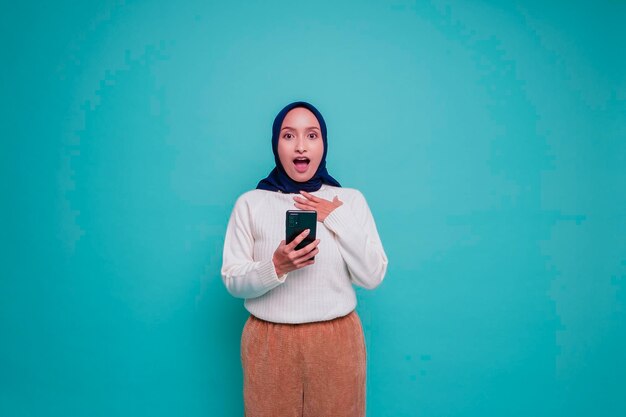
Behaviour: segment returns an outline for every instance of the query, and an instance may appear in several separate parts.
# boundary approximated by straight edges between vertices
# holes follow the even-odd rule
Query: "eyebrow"
[[[298,130],[294,128],[289,126],[285,126],[285,127],[281,129],[281,131],[284,130],[288,129],[293,130]],[[309,130],[314,129],[317,130],[321,130],[317,127],[315,126],[311,126],[304,129]]]

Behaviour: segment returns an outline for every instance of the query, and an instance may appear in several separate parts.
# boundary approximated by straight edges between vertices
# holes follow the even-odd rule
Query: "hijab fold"
[[[307,192],[311,192],[319,190],[323,184],[340,187],[340,184],[332,177],[328,173],[326,167],[327,142],[326,125],[322,116],[314,106],[304,101],[298,101],[289,104],[280,111],[273,122],[272,133],[272,149],[275,161],[275,166],[268,176],[260,181],[256,188],[271,191],[275,191],[285,193],[298,193],[302,190]],[[311,111],[317,119],[320,125],[324,148],[322,158],[320,164],[312,178],[305,182],[298,182],[289,177],[281,163],[278,154],[278,142],[283,121],[288,112],[297,107],[302,107]]]

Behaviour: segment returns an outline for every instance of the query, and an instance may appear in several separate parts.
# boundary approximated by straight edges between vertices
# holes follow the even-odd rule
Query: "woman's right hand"
[[[294,270],[302,268],[306,266],[314,264],[315,260],[310,260],[320,251],[317,247],[320,241],[321,240],[317,239],[301,249],[295,250],[296,246],[305,239],[310,232],[310,230],[306,229],[287,245],[284,239],[274,253],[272,259],[276,272],[279,277]]]

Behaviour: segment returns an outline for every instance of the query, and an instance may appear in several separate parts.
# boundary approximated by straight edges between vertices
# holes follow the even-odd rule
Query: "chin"
[[[313,176],[311,174],[310,176],[308,175],[302,176],[304,175],[295,175],[297,176],[292,176],[292,179],[297,182],[304,183],[310,180]]]

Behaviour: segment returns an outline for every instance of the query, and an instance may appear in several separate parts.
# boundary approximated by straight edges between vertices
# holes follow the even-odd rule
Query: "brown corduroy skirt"
[[[287,324],[268,322],[251,315],[244,326],[241,342],[241,357],[244,376],[244,405],[246,417],[363,417],[365,413],[366,371],[366,352],[362,326],[355,310],[348,315],[327,321],[298,324]]]

